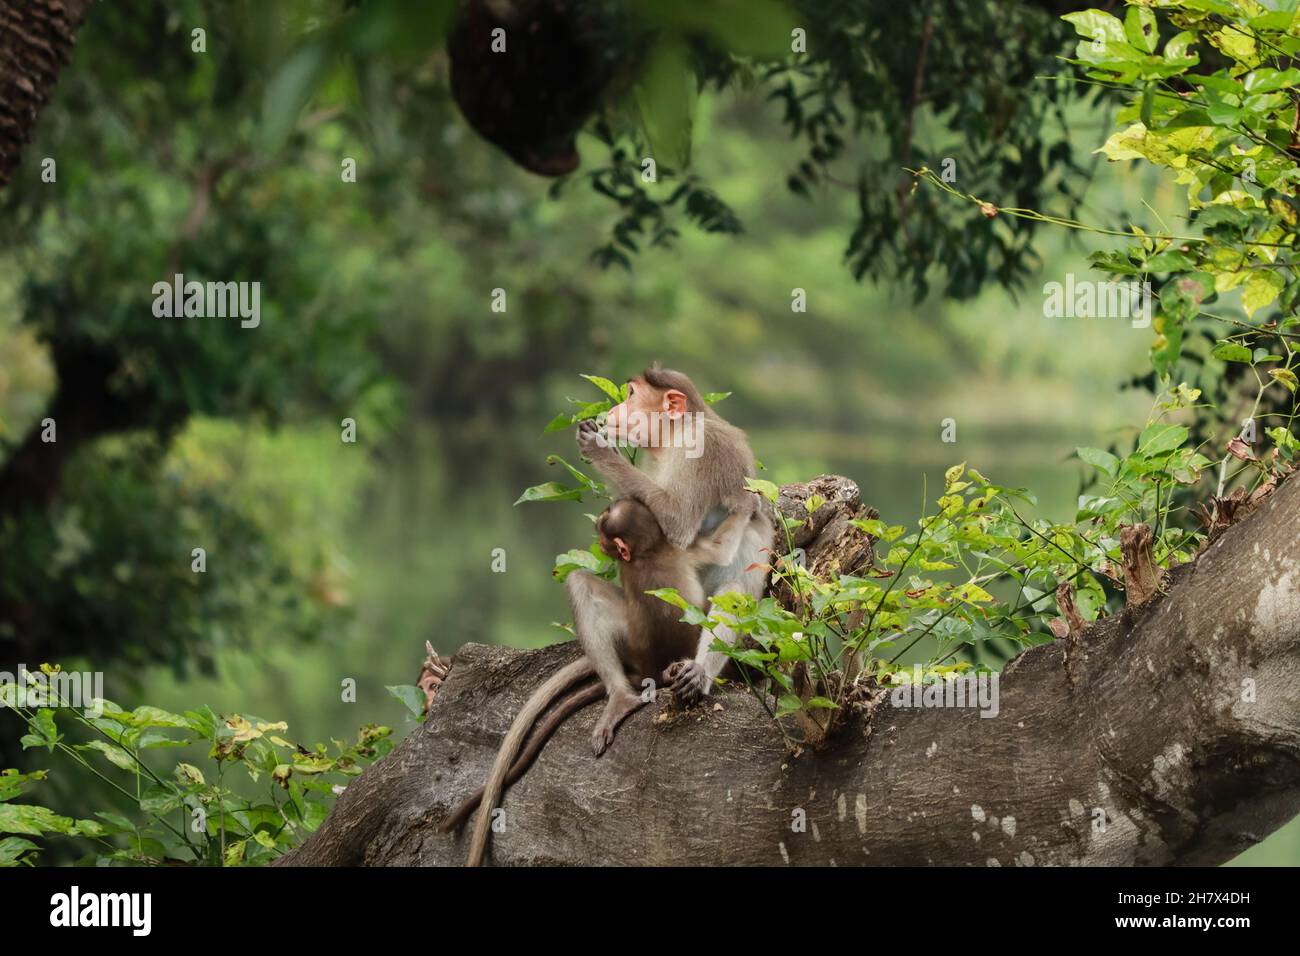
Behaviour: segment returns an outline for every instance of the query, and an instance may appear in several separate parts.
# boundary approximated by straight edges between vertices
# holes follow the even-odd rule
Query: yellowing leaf
[[[955,594],[963,600],[971,602],[990,602],[994,600],[993,596],[979,586],[972,584],[966,584],[955,589]]]
[[[1229,28],[1214,33],[1210,35],[1211,42],[1227,55],[1240,62],[1253,66],[1257,61],[1257,50],[1255,38],[1235,28]]]
[[[1274,369],[1269,371],[1270,376],[1281,382],[1290,392],[1295,393],[1297,390],[1297,376],[1289,369]]]
[[[775,503],[779,495],[780,489],[775,483],[761,479],[751,478],[746,478],[746,488],[759,493],[769,501]]]
[[[1244,284],[1242,298],[1243,308],[1249,318],[1260,309],[1275,301],[1285,287],[1285,279],[1272,269],[1255,269]]]
[[[238,714],[226,719],[226,726],[234,731],[233,741],[237,743],[244,743],[262,737],[262,732],[253,728],[247,720]]]
[[[1122,131],[1112,134],[1102,146],[1094,152],[1101,152],[1112,161],[1116,161],[1146,158],[1145,146],[1144,142],[1147,130],[1144,124],[1137,123]]]

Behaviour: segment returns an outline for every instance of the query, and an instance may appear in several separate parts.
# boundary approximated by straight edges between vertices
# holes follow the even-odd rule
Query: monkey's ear
[[[627,562],[631,560],[632,554],[631,550],[622,537],[616,537],[612,539],[621,560]]]
[[[687,409],[687,396],[682,391],[674,389],[670,389],[664,392],[663,401],[664,411],[672,417],[676,417],[685,413]]]

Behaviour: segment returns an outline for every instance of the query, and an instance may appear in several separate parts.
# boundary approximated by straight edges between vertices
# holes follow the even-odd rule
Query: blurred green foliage
[[[239,714],[219,715],[203,706],[177,714],[146,704],[129,710],[103,698],[92,703],[73,684],[59,685],[57,668],[46,666],[0,688],[0,700],[25,723],[24,747],[107,787],[126,803],[127,814],[99,809],[92,818],[76,819],[29,800],[24,790],[50,778],[49,770],[0,770],[0,867],[32,865],[44,847],[32,839],[66,838],[80,865],[256,865],[266,863],[299,844],[321,824],[338,791],[375,759],[392,751],[391,728],[372,725],[361,728],[353,743],[337,740],[310,748],[287,740],[288,725]],[[159,774],[145,760],[146,753],[170,753],[170,768]]]

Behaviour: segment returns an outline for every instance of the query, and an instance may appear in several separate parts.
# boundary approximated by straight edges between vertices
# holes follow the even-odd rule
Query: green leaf
[[[1152,353],[1152,362],[1158,374],[1163,377],[1169,375],[1179,358],[1184,335],[1184,324],[1166,315],[1163,334],[1154,341]]]
[[[148,706],[141,706],[132,711],[130,719],[125,722],[139,728],[153,727],[184,728],[189,727],[189,719],[156,707]]]
[[[1181,447],[1188,437],[1189,429],[1185,426],[1157,422],[1149,426],[1140,434],[1136,454],[1149,458],[1161,456]]]
[[[106,827],[96,821],[90,820],[82,819],[76,821],[70,830],[68,835],[75,836],[80,836],[94,838],[100,838],[108,835],[109,831]]]
[[[555,481],[550,481],[526,489],[514,503],[516,505],[526,502],[541,501],[581,501],[583,496],[582,489],[566,487]]]
[[[1192,269],[1196,262],[1191,256],[1176,250],[1167,250],[1151,257],[1145,261],[1144,266],[1147,271],[1154,272],[1184,272]]]
[[[548,434],[563,430],[572,426],[575,422],[574,415],[567,413],[560,413],[548,423],[542,434]]]
[[[301,112],[318,88],[329,63],[329,51],[325,43],[318,39],[307,43],[287,60],[278,70],[266,87],[262,107],[262,121],[259,138],[263,152],[274,152],[280,149],[287,140]]]
[[[46,746],[52,753],[62,737],[57,728],[53,709],[43,708],[38,710],[34,716],[29,722],[28,727],[33,733],[25,735],[21,738],[23,749],[39,746]]]
[[[389,694],[403,704],[413,716],[418,718],[423,715],[426,699],[424,691],[414,685],[389,685],[385,687]]]
[[[1212,352],[1212,356],[1224,361],[1251,364],[1253,355],[1250,349],[1234,342],[1224,340],[1217,343]]]
[[[114,765],[124,770],[135,772],[138,768],[137,763],[126,750],[101,740],[94,740],[86,744],[76,746],[77,750],[93,750],[101,753]]]
[[[620,403],[626,399],[625,386],[616,385],[612,380],[600,376],[581,374],[580,377],[593,384],[616,403]]]
[[[1207,232],[1216,231],[1243,231],[1250,225],[1250,217],[1248,213],[1233,206],[1219,203],[1205,207],[1197,213],[1195,223]],[[1234,123],[1238,117],[1215,117],[1211,111],[1211,118],[1220,123]]]
[[[558,464],[565,468],[576,481],[583,487],[592,492],[599,492],[601,486],[595,480],[570,464],[560,456],[552,454],[547,456],[546,461],[548,465]]]
[[[1188,31],[1184,31],[1177,34],[1167,42],[1164,52],[1165,60],[1183,60],[1188,58],[1191,45],[1198,39],[1196,34]],[[1192,60],[1199,62],[1193,53]],[[1192,63],[1187,65],[1196,65]]]
[[[182,803],[183,795],[175,786],[154,784],[147,789],[141,797],[139,803],[141,811],[157,816],[165,814],[178,808]]]
[[[1125,35],[1129,44],[1138,49],[1150,53],[1154,53],[1158,43],[1158,32],[1156,18],[1154,12],[1147,7],[1129,6],[1124,24]]]
[[[114,833],[125,833],[134,832],[136,828],[134,824],[126,817],[114,812],[103,811],[94,813],[94,815],[107,824],[107,832]]]
[[[173,747],[186,746],[194,741],[188,738],[176,739],[154,731],[150,731],[141,734],[135,744],[136,749],[154,749],[164,747]]]
[[[24,804],[0,803],[0,833],[31,835],[39,835],[50,832],[67,833],[73,825],[73,819],[59,815],[45,807]]]
[[[1081,447],[1076,449],[1076,453],[1081,460],[1088,464],[1093,465],[1112,477],[1118,473],[1119,461],[1116,456],[1106,451],[1093,448]]]
[[[576,570],[587,570],[602,577],[612,573],[614,561],[602,553],[598,554],[593,550],[573,549],[556,556],[553,568],[553,575],[557,580],[562,581],[571,573]]]
[[[1269,68],[1261,68],[1248,73],[1242,80],[1244,90],[1249,93],[1260,94],[1286,89],[1290,89],[1300,85],[1300,71],[1295,68],[1291,68],[1281,71]]]
[[[39,851],[39,847],[30,841],[17,837],[6,837],[0,840],[0,867],[8,867],[18,865],[20,857],[33,851]]]
[[[1123,24],[1114,16],[1098,10],[1087,10],[1065,14],[1060,18],[1072,24],[1080,36],[1090,41],[1099,41],[1108,45],[1112,43],[1125,44],[1127,37]]]
[[[659,588],[661,589],[647,590],[646,593],[683,610],[685,610],[693,606],[674,588]]]

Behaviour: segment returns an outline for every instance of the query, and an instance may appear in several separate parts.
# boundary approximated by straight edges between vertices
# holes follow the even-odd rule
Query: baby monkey
[[[597,660],[610,656],[597,647],[584,647],[606,686],[608,701],[591,739],[597,756],[609,746],[619,723],[646,702],[635,688],[648,679],[670,687],[681,669],[694,661],[700,638],[700,627],[683,622],[681,609],[645,592],[672,587],[690,604],[705,608],[708,598],[698,574],[703,567],[730,564],[758,505],[757,494],[747,495],[747,506],[732,512],[712,533],[701,535],[685,550],[670,543],[649,508],[636,499],[624,498],[614,502],[597,520],[596,526],[602,551],[619,562],[619,574],[625,605],[625,631],[609,649],[618,660]]]
[[[646,678],[668,688],[683,667],[693,664],[701,637],[701,627],[682,622],[680,609],[645,591],[672,587],[691,604],[703,608],[708,597],[699,576],[701,567],[731,563],[760,504],[757,495],[747,495],[742,506],[728,516],[712,533],[700,535],[686,550],[671,544],[650,509],[632,497],[617,500],[596,519],[600,548],[618,563],[622,589],[581,596],[580,600],[619,602],[623,607],[589,608],[617,625],[610,633],[594,636],[581,630],[577,634],[585,656],[565,667],[530,696],[505,737],[485,785],[467,799],[439,827],[444,833],[457,829],[488,796],[489,805],[481,809],[472,838],[467,864],[475,867],[483,861],[489,831],[488,822],[503,789],[522,775],[554,730],[572,713],[605,695],[608,701],[591,740],[597,757],[611,744],[618,724],[648,701],[636,690]],[[602,681],[560,696],[575,683],[595,672]],[[534,726],[534,721],[554,704],[552,712]]]

